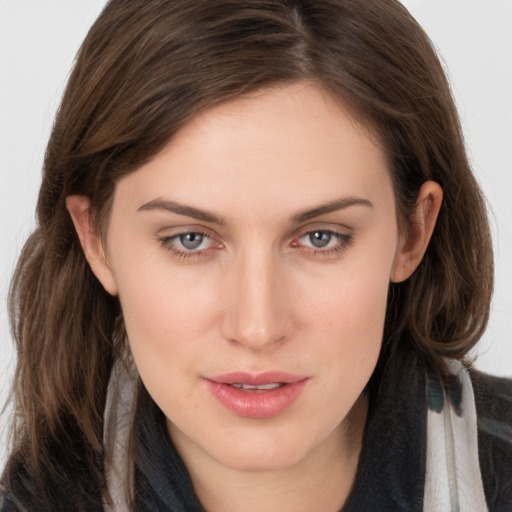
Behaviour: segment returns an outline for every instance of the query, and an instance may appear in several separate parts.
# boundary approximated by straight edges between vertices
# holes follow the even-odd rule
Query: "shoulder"
[[[492,376],[473,369],[470,373],[473,387],[478,418],[478,427],[483,433],[503,442],[512,449],[512,379],[498,377]]]
[[[512,379],[503,378],[492,376],[473,369],[470,373],[474,391],[477,416],[479,455],[482,477],[488,502],[494,504],[493,510],[500,511],[511,510],[512,504]]]

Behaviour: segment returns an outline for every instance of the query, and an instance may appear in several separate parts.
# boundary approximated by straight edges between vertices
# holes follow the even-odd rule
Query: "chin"
[[[300,463],[318,443],[304,435],[298,438],[289,432],[271,432],[267,429],[261,429],[258,433],[252,433],[246,432],[242,435],[239,434],[227,437],[230,441],[222,446],[216,446],[210,455],[226,466],[239,471],[278,471],[290,468]]]
[[[265,447],[261,447],[255,452],[251,451],[235,452],[228,454],[223,454],[221,462],[226,466],[234,470],[248,472],[265,472],[280,471],[288,469],[298,464],[304,455],[299,449],[284,450],[279,448],[275,450]]]

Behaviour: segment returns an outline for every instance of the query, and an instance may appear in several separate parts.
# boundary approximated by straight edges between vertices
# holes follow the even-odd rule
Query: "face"
[[[171,437],[184,453],[235,469],[274,469],[291,467],[341,439],[348,426],[349,414],[373,372],[381,346],[387,294],[399,242],[394,195],[384,153],[358,123],[328,95],[310,84],[295,85],[261,91],[213,108],[187,124],[157,157],[119,182],[116,188],[105,250],[111,275],[108,288],[119,295],[131,349],[140,375],[151,396],[166,415]]]

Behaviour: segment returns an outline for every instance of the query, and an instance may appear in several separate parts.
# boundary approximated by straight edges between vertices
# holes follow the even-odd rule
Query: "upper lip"
[[[298,382],[306,379],[306,376],[293,374],[282,371],[269,371],[265,372],[259,373],[234,372],[206,378],[213,382],[223,384],[239,384],[241,383],[255,386],[273,383],[284,383],[286,384]]]

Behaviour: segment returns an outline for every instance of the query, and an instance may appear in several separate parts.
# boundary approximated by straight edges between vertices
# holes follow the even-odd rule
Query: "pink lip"
[[[278,415],[286,409],[297,399],[304,389],[309,378],[280,371],[273,371],[256,374],[251,374],[243,372],[238,372],[210,377],[204,380],[209,389],[219,402],[231,412],[239,416],[251,418],[270,418]],[[235,388],[231,384],[243,384],[255,386],[273,383],[281,383],[285,385],[274,389],[255,391],[246,390]]]

